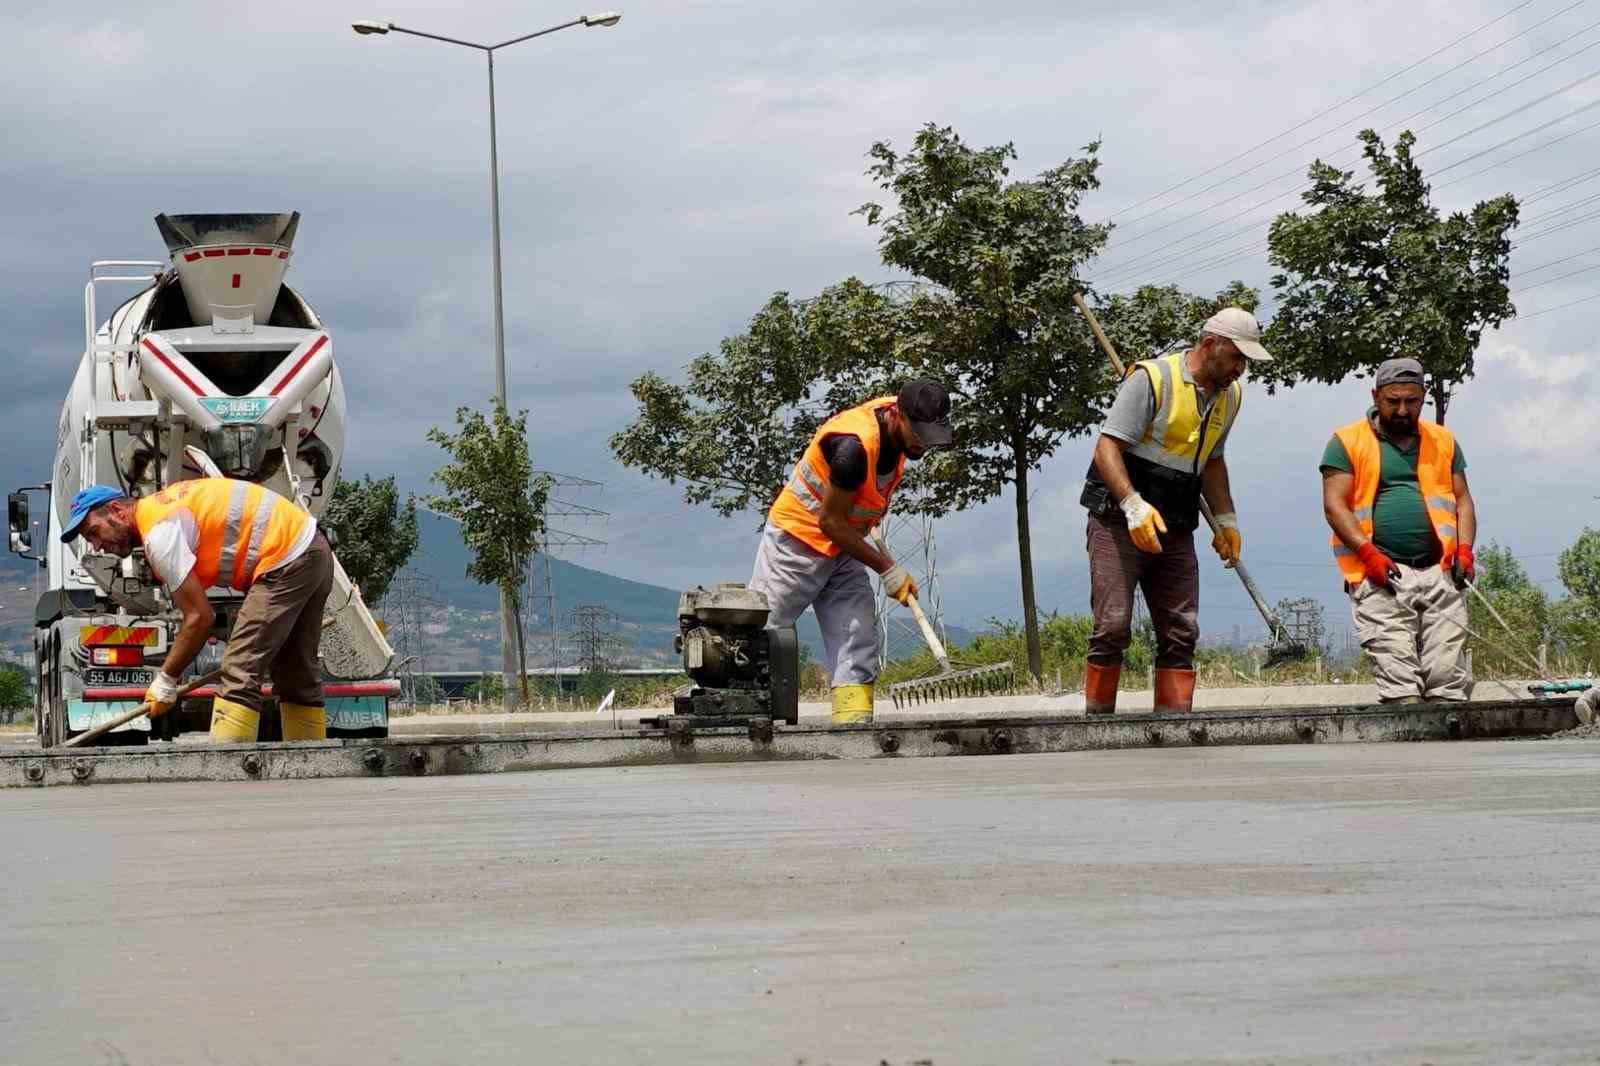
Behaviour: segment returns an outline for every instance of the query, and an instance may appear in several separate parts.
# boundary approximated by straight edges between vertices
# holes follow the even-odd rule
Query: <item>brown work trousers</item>
[[[1120,666],[1132,636],[1131,627],[1135,588],[1142,589],[1157,639],[1155,667],[1192,669],[1198,634],[1198,565],[1192,532],[1159,534],[1164,549],[1160,554],[1142,552],[1133,542],[1120,512],[1104,516],[1087,516],[1087,546],[1090,568],[1093,628],[1088,641],[1087,660],[1101,666]]]
[[[317,708],[324,704],[318,659],[324,607],[333,583],[333,553],[320,530],[302,555],[291,562],[260,577],[249,590],[238,613],[222,661],[217,696],[261,712],[265,703],[261,691],[266,675],[270,673],[278,700]]]

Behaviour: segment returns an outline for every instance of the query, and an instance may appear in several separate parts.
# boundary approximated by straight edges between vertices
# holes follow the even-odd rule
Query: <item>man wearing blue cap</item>
[[[68,544],[81,535],[96,551],[124,558],[142,546],[148,564],[167,589],[183,620],[165,661],[146,694],[152,718],[163,714],[177,702],[178,679],[209,639],[215,615],[205,591],[213,587],[231,587],[247,594],[234,620],[213,708],[210,736],[218,742],[252,742],[258,735],[264,675],[271,671],[287,740],[324,738],[327,731],[318,663],[323,608],[333,581],[332,551],[309,513],[261,485],[222,477],[178,482],[153,495],[135,500],[106,486],[93,486],[76,493],[60,539]]]

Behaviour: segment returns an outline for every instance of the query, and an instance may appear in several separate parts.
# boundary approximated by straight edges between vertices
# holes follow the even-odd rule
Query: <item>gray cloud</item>
[[[650,3],[631,7],[616,30],[575,29],[503,52],[498,67],[511,403],[528,408],[538,462],[608,483],[595,502],[614,511],[608,553],[582,560],[629,577],[675,585],[747,573],[754,519],[725,522],[679,504],[675,490],[614,468],[604,442],[632,416],[626,383],[646,368],[671,373],[739,327],[774,289],[808,293],[849,274],[881,279],[872,232],[849,211],[876,193],[863,174],[867,146],[884,137],[905,145],[923,121],[950,122],[972,143],[1017,142],[1020,176],[1055,163],[1103,135],[1104,187],[1085,207],[1102,218],[1279,131],[1503,11],[1487,3],[1205,5],[1018,2],[1002,12],[964,1],[871,4]],[[0,90],[16,102],[0,120],[10,152],[0,163],[0,307],[6,327],[0,417],[9,430],[0,472],[10,485],[40,478],[81,335],[80,287],[90,259],[159,257],[156,211],[299,209],[305,216],[290,278],[332,324],[352,404],[349,470],[394,473],[418,490],[440,458],[422,433],[490,395],[485,98],[481,57],[403,36],[356,38],[351,19],[381,18],[453,35],[498,39],[566,17],[496,0],[456,12],[418,1],[333,6],[292,0],[265,8],[185,2],[140,9],[93,2],[67,13],[9,11],[0,17]],[[1593,359],[1593,304],[1509,325],[1492,343],[1528,354],[1490,361],[1450,414],[1472,463],[1486,530],[1532,553],[1560,548],[1592,510],[1566,490],[1587,457],[1545,441],[1530,451],[1540,405],[1561,411],[1582,383],[1538,374],[1554,355]],[[1271,397],[1253,391],[1231,457],[1249,554],[1271,594],[1317,594],[1338,608],[1315,491],[1315,457],[1332,426],[1361,409],[1358,384]],[[1005,499],[940,523],[948,612],[966,620],[1017,612],[1011,501]],[[1035,502],[1043,605],[1083,610],[1082,516],[1074,501],[1089,443],[1074,441],[1046,466]],[[1361,123],[1347,121],[1367,100],[1306,129],[1331,133],[1258,178],[1340,149],[1360,125],[1390,121],[1575,33],[1581,10]],[[1527,192],[1592,166],[1594,137],[1589,135],[1437,193],[1452,208],[1507,189]],[[1246,200],[1212,208],[1247,178],[1136,226],[1129,211],[1107,265],[1158,247],[1298,182],[1291,177]],[[1236,276],[1263,286],[1269,271],[1260,255],[1214,269],[1194,268],[1227,243],[1198,240],[1193,253],[1148,277],[1208,290]],[[1391,96],[1559,9],[1544,2],[1384,89]],[[1441,167],[1587,100],[1580,91],[1424,161]],[[1450,137],[1577,74],[1580,61],[1424,136]],[[1208,563],[1205,624],[1251,623],[1247,600]],[[1518,249],[1514,263],[1525,269],[1599,243],[1592,223]],[[1586,295],[1600,277],[1580,277],[1518,297],[1527,312]],[[1139,243],[1139,234],[1193,210],[1201,217]],[[1292,194],[1221,232],[1291,207]]]

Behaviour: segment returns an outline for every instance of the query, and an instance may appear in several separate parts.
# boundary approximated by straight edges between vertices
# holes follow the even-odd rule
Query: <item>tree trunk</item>
[[[528,678],[525,636],[521,612],[521,597],[510,595],[515,632],[520,697],[523,706],[526,707],[530,701]]]
[[[501,604],[500,617],[503,686],[502,703],[503,709],[510,710],[515,707],[515,672],[517,668],[517,636],[512,623],[512,611],[510,594],[502,584],[500,591]]]
[[[1037,617],[1029,519],[1028,480],[1028,467],[1025,442],[1013,444],[1016,468],[1015,483],[1018,550],[1023,604],[1024,628],[1029,670],[1037,682],[1042,680],[1042,655]]]
[[[1432,396],[1435,406],[1437,424],[1441,425],[1445,424],[1447,408],[1450,400],[1451,390],[1451,383],[1439,380],[1435,380],[1432,384]]]

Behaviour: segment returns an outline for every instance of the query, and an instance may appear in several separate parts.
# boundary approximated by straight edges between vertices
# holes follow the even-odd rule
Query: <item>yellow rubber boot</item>
[[[284,741],[311,740],[322,740],[327,738],[327,722],[325,707],[302,705],[280,701],[280,713]]]
[[[210,730],[210,738],[215,743],[253,743],[257,740],[260,720],[260,713],[240,703],[218,697],[214,701]]]
[[[833,687],[831,691],[832,705],[831,721],[836,724],[850,724],[871,723],[873,716],[873,684],[853,684]]]

